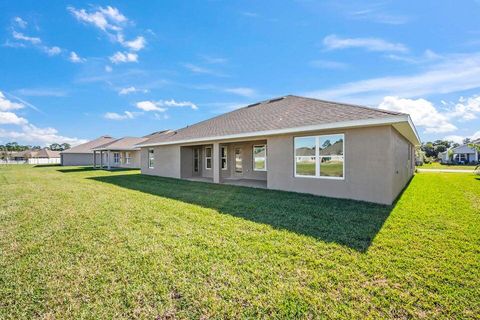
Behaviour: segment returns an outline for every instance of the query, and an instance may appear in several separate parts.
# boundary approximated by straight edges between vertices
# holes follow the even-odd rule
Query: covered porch
[[[94,150],[93,165],[93,169],[100,169],[113,170],[119,168],[139,168],[140,164],[140,152],[137,150]]]
[[[181,178],[193,181],[198,181],[261,188],[267,188],[267,142],[264,138],[264,140],[222,142],[215,142],[204,144],[181,146]]]

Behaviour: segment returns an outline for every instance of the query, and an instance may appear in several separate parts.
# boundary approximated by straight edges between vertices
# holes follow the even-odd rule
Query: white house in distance
[[[440,161],[445,164],[452,163],[459,163],[463,164],[476,163],[480,162],[480,155],[477,150],[468,146],[468,144],[464,144],[459,146],[450,148],[446,151],[439,154]],[[475,140],[471,142],[473,143],[480,144],[480,139]],[[451,159],[450,155],[451,153]]]

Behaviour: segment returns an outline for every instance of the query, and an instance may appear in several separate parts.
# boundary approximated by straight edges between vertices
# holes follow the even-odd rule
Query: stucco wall
[[[148,152],[149,148],[141,148],[141,166],[140,166],[142,174],[163,176],[166,177],[179,178],[181,177],[180,166],[180,146],[176,145],[171,146],[159,146],[153,147],[155,156],[155,161],[154,168],[148,168]]]
[[[268,157],[267,161],[268,171],[267,188],[308,193],[325,196],[341,198],[348,198],[386,204],[392,203],[392,187],[393,157],[391,153],[392,147],[392,128],[388,126],[317,132],[301,135],[291,135],[273,136],[268,139]],[[294,177],[294,136],[308,136],[333,133],[345,133],[345,148],[344,152],[345,160],[345,175],[344,180],[334,180],[330,179]]]
[[[93,153],[89,154],[85,153],[63,153],[65,154],[61,154],[61,162],[63,166],[89,166],[93,165]],[[97,160],[100,161],[100,158],[98,154],[97,156]]]
[[[394,168],[393,167],[392,190],[392,200],[394,200],[403,189],[408,182],[411,178],[413,174],[414,170],[414,152],[413,145],[410,143],[402,136],[392,127],[391,133],[392,141],[392,149]]]
[[[141,152],[139,151],[130,151],[131,162],[128,164],[125,163],[126,156],[126,152],[124,151],[111,151],[110,154],[109,158],[110,164],[111,167],[124,168],[140,168],[141,162]],[[119,163],[114,163],[114,153],[117,153],[116,152],[120,153],[121,162]],[[105,164],[103,165],[107,166],[106,159],[106,153],[108,152],[104,152],[104,158]],[[97,165],[99,165],[99,162],[97,162]]]

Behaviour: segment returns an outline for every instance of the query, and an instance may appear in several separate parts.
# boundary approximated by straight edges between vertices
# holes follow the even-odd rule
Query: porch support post
[[[100,169],[103,169],[103,151],[100,151]]]
[[[213,182],[216,183],[220,183],[220,146],[218,142],[214,142],[216,143],[213,143],[213,152],[212,156],[213,160],[213,167],[212,165],[213,173]]]
[[[93,168],[96,169],[96,151],[93,151]]]
[[[111,170],[111,161],[110,157],[111,159],[110,154],[111,154],[109,149],[107,152],[107,169],[110,170]]]

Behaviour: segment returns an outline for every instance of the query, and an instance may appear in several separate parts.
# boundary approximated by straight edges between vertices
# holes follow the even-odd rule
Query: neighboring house
[[[478,151],[474,148],[470,148],[467,143],[459,146],[451,148],[443,153],[439,154],[439,157],[442,163],[458,163],[463,164],[476,163],[480,162],[480,156]],[[480,139],[472,142],[473,143],[480,143]],[[451,157],[448,155],[451,154]]]
[[[409,181],[414,171],[414,145],[419,145],[420,141],[409,115],[405,114],[353,105],[319,100],[288,95],[283,97],[253,104],[181,129],[152,137],[138,145],[141,149],[141,170],[143,174],[229,184],[233,184],[307,193],[331,197],[355,199],[385,204],[391,204]]]
[[[22,164],[20,163],[31,164],[60,164],[60,152],[51,150],[46,148],[42,149],[32,149],[16,152],[11,152],[8,156],[8,161],[2,161],[4,162]]]
[[[94,161],[94,157],[93,148],[103,145],[116,139],[109,136],[101,136],[99,138],[71,148],[67,150],[61,152],[61,164],[64,166],[84,166],[93,165]],[[100,161],[99,157],[95,160],[99,162]]]
[[[94,168],[106,168],[109,170],[112,168],[140,168],[141,158],[140,148],[135,146],[155,136],[163,134],[168,130],[153,133],[149,135],[140,138],[134,137],[125,137],[117,139],[92,149],[95,155],[94,159],[98,159],[100,160],[93,163]]]
[[[45,148],[44,149],[36,150],[30,154],[28,161],[29,164],[60,164],[61,160],[60,152],[58,151],[53,151],[49,149]]]

